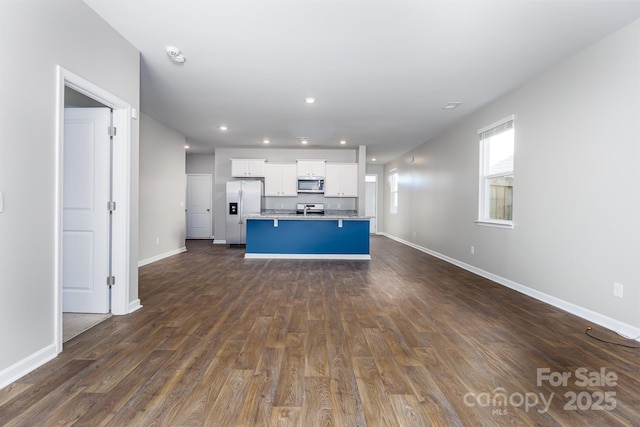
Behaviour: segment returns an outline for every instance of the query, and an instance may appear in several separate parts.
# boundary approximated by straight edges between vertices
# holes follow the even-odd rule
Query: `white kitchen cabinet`
[[[358,197],[358,165],[354,163],[327,163],[326,166],[325,188],[324,197]]]
[[[265,165],[265,196],[290,197],[297,197],[297,169],[296,164],[290,163],[271,163],[267,162]]]
[[[325,168],[326,160],[297,160],[297,177],[316,177],[325,178]]]
[[[257,178],[265,176],[265,159],[231,159],[231,176],[241,178]]]

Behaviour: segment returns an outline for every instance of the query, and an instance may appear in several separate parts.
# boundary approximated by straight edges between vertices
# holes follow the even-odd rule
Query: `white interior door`
[[[192,239],[206,239],[211,238],[212,230],[211,204],[212,190],[212,176],[209,174],[187,174],[187,238]]]
[[[365,216],[371,216],[370,225],[370,233],[373,234],[377,233],[377,182],[373,182],[367,181],[365,184]]]
[[[111,143],[108,129],[111,123],[111,113],[109,108],[64,108],[63,181],[62,282],[64,312],[93,313],[109,313],[109,289],[107,285],[110,257],[110,214],[107,208],[107,203],[110,199],[111,169],[110,161]]]

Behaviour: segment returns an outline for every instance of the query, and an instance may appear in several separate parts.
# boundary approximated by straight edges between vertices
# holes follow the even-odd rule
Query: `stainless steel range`
[[[310,203],[298,203],[296,207],[296,215],[313,216],[324,215],[325,212],[323,203],[315,203],[308,204]]]

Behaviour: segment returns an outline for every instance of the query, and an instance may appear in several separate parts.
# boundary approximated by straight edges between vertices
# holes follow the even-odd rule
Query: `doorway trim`
[[[54,270],[55,320],[54,324],[56,348],[57,353],[62,352],[62,238],[63,172],[64,114],[64,88],[68,87],[101,103],[113,110],[113,125],[118,129],[114,137],[112,182],[113,199],[117,204],[117,208],[112,215],[112,272],[116,279],[116,284],[111,291],[111,312],[116,315],[128,314],[131,310],[129,301],[130,297],[130,223],[131,145],[130,124],[132,108],[130,104],[59,65],[57,71],[56,147],[55,152],[55,160],[56,166],[54,236],[55,245],[54,254],[55,266]]]
[[[374,189],[375,199],[374,212],[375,210],[375,227],[376,231],[375,234],[380,234],[379,227],[378,228],[379,223],[378,216],[379,208],[378,210],[379,200],[379,184],[378,186],[379,178],[379,174],[365,174],[365,197],[366,195],[366,185],[369,183],[375,183]],[[366,181],[369,176],[375,177],[375,181]],[[365,205],[366,207],[366,200]],[[366,211],[365,214],[366,216]]]

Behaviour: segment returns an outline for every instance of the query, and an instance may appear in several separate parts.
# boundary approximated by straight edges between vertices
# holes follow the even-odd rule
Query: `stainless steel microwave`
[[[297,191],[300,193],[324,193],[324,179],[318,178],[300,177],[302,178],[298,178],[297,185]]]

